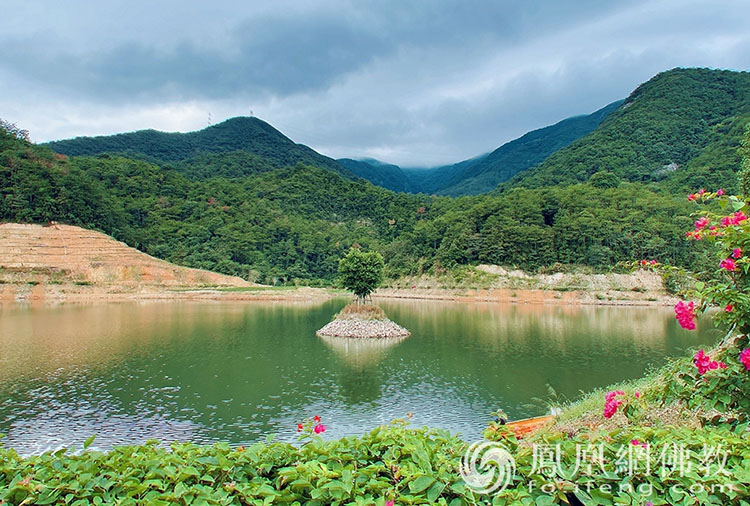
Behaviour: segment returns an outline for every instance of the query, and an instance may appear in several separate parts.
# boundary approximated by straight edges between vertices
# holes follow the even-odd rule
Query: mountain
[[[684,230],[692,224],[688,199],[656,193],[643,185],[629,183],[603,190],[591,184],[533,190],[520,189],[459,199],[391,192],[362,179],[348,179],[330,170],[300,164],[240,176],[231,165],[224,176],[195,177],[167,165],[110,154],[68,157],[31,143],[0,126],[0,222],[47,224],[53,221],[101,231],[145,253],[176,264],[219,272],[269,284],[332,283],[336,278],[339,259],[355,244],[384,253],[387,276],[414,275],[429,272],[440,274],[456,267],[479,263],[518,266],[530,270],[559,263],[604,266],[639,258],[653,258],[679,265],[692,265],[695,259],[693,245],[684,242]]]
[[[161,260],[269,283],[331,283],[336,279],[338,260],[353,244],[383,252],[388,276],[469,272],[449,269],[480,263],[522,267],[531,270],[561,263],[610,267],[621,261],[646,258],[703,271],[716,265],[697,245],[684,241],[694,208],[684,195],[698,188],[733,190],[740,161],[737,149],[750,117],[750,74],[702,69],[677,69],[660,74],[637,88],[625,102],[608,115],[594,131],[559,150],[537,166],[515,175],[495,192],[460,198],[394,192],[374,185],[332,160],[350,175],[281,157],[294,152],[311,155],[259,120],[240,118],[192,134],[162,134],[151,131],[108,137],[106,149],[134,152],[130,157],[93,150],[101,139],[70,140],[68,147],[87,148],[97,156],[65,156],[29,142],[23,132],[0,121],[0,221],[44,224],[51,220],[101,231]],[[487,163],[493,153],[434,170],[431,182],[444,184],[460,173],[483,175],[479,167]],[[405,184],[396,168],[366,160],[393,183]],[[411,191],[415,191],[413,170],[402,170]],[[527,145],[538,139],[529,135]],[[261,147],[275,147],[266,154]]]
[[[252,172],[295,165],[301,163],[332,170],[347,177],[355,177],[352,173],[334,160],[318,153],[305,145],[297,144],[267,123],[255,117],[236,117],[201,130],[185,133],[169,133],[152,130],[144,130],[107,136],[85,137],[49,142],[47,146],[55,152],[69,156],[94,155],[105,153],[114,153],[140,158],[160,164],[185,162],[196,158],[200,161],[210,154],[232,153],[245,158],[244,163],[250,158],[247,154],[254,155],[251,164]],[[208,156],[208,160],[217,160],[216,156]]]
[[[369,159],[355,160],[346,158],[336,160],[337,162],[351,171],[357,176],[368,180],[374,184],[390,190],[398,192],[418,193],[412,190],[412,186],[409,178],[399,166],[391,164],[384,163],[374,159]]]
[[[461,168],[450,178],[438,192],[439,194],[454,196],[479,194],[494,190],[499,183],[509,180],[515,175],[539,164],[552,154],[595,130],[603,120],[618,108],[624,102],[620,99],[591,114],[567,118],[553,125],[529,132],[521,137],[505,144],[489,154]]]
[[[597,181],[625,181],[649,183],[655,182],[674,193],[681,193],[702,187],[734,190],[736,186],[735,172],[740,161],[737,151],[745,128],[750,121],[750,73],[720,70],[679,68],[661,73],[635,89],[620,107],[606,118],[596,130],[553,154],[538,166],[516,176],[504,186],[533,188],[556,185],[567,185],[588,181],[592,178]]]
[[[623,101],[616,101],[591,114],[567,118],[553,125],[532,131],[519,138],[504,144],[492,152],[453,164],[429,169],[419,169],[403,168],[374,160],[361,160],[341,159],[337,161],[344,165],[357,175],[386,188],[396,191],[454,196],[476,195],[492,191],[501,183],[526,170],[539,164],[552,154],[593,131],[605,118],[619,107]]]

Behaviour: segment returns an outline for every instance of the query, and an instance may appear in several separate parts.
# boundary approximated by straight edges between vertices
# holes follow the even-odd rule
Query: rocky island
[[[340,312],[335,315],[333,320],[315,333],[318,337],[370,338],[404,338],[410,335],[409,331],[387,318],[384,311],[379,307],[372,304],[361,304],[353,303],[344,307]]]

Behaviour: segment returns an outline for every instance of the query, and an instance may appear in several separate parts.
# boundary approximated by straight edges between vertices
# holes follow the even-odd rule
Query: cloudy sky
[[[38,142],[77,136],[107,134],[149,128],[170,131],[197,130],[231,117],[254,114],[295,140],[332,157],[372,157],[406,166],[431,166],[454,162],[486,152],[529,131],[577,114],[589,113],[629,94],[637,85],[661,71],[681,65],[750,70],[750,23],[747,0],[680,1],[520,0],[472,1],[410,0],[306,1],[69,0],[64,2],[26,0],[5,7],[0,18],[0,117],[31,131],[32,139]]]

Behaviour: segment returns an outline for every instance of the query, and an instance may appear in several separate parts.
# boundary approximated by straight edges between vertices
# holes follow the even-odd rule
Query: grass
[[[371,304],[362,304],[350,303],[343,308],[340,312],[335,315],[335,319],[349,319],[372,320],[383,320],[387,319],[385,312],[378,306]]]

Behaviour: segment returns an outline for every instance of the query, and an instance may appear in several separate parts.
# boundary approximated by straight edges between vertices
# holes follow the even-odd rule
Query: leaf
[[[443,483],[437,482],[432,485],[428,491],[427,495],[427,499],[430,503],[434,503],[446,486]]]
[[[435,481],[435,478],[423,475],[415,480],[409,483],[409,488],[410,492],[414,494],[422,492],[432,485]]]
[[[93,434],[93,435],[86,439],[84,442],[83,446],[84,450],[88,448],[93,442],[97,436],[97,434]]]

